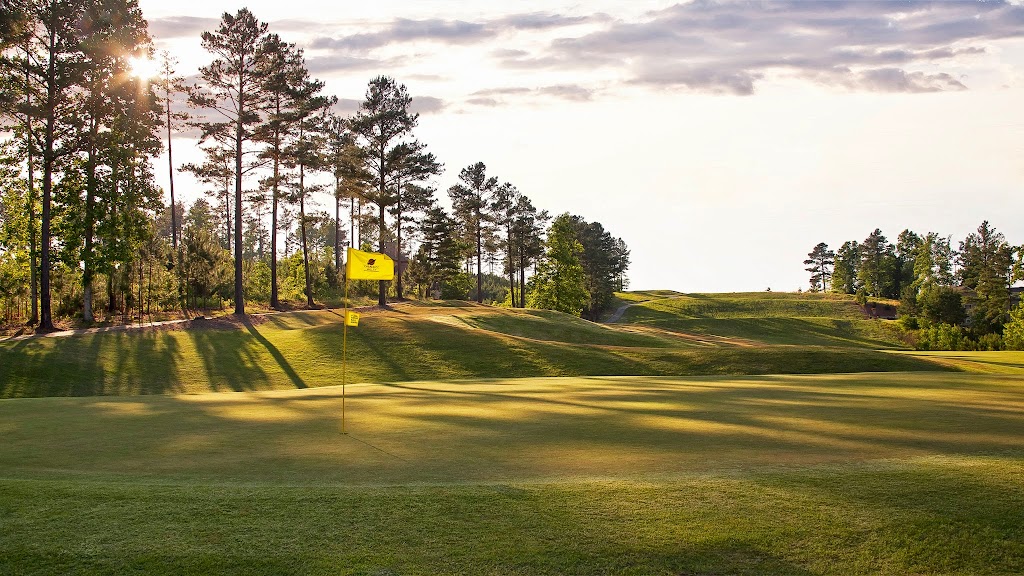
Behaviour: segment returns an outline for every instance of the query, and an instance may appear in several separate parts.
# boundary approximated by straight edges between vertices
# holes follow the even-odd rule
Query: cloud
[[[519,31],[540,31],[570,27],[591,22],[603,22],[609,19],[605,14],[587,16],[570,16],[541,12],[512,14],[495,19],[476,22],[457,20],[429,19],[418,20],[401,18],[396,19],[379,30],[337,37],[318,36],[310,44],[315,49],[343,50],[362,52],[406,42],[429,41],[452,45],[460,45],[485,42],[507,33]]]
[[[171,16],[173,17],[157,18],[148,21],[149,31],[155,39],[165,40],[175,38],[194,37],[198,38],[204,31],[213,31],[221,24],[219,19],[184,16]]]
[[[796,0],[766,3],[742,1],[697,0],[646,14],[642,21],[607,21],[603,28],[578,36],[555,38],[543,50],[526,53],[509,48],[491,54],[507,68],[565,71],[591,70],[598,67],[621,71],[627,83],[657,87],[678,87],[700,91],[745,95],[754,93],[758,83],[781,72],[855,90],[916,92],[966,89],[950,72],[926,73],[920,70],[955,65],[957,60],[986,53],[988,43],[1004,39],[1024,37],[1024,5],[998,0],[975,2]]]
[[[566,85],[555,85],[536,88],[520,87],[505,87],[485,89],[472,93],[470,98],[466,100],[467,104],[490,107],[494,107],[506,104],[511,99],[517,99],[541,97],[548,97],[579,102],[591,100],[596,91],[582,86],[564,84]]]
[[[903,70],[895,68],[882,68],[859,72],[853,78],[858,87],[874,91],[919,93],[920,92],[933,92],[949,90],[965,90],[966,86],[946,73],[928,74],[921,72],[915,72],[909,73]]]
[[[592,98],[594,91],[577,85],[556,85],[539,88],[537,91],[539,94],[546,95],[573,101],[586,101]]]
[[[411,112],[422,114],[436,113],[445,109],[446,105],[443,100],[435,97],[425,96],[414,96],[409,108]]]
[[[309,71],[314,74],[329,74],[333,72],[346,71],[359,71],[374,70],[394,64],[394,61],[387,61],[371,58],[364,58],[341,55],[330,55],[310,58],[306,60],[306,65]]]
[[[534,12],[536,13],[514,14],[503,17],[493,21],[492,25],[498,28],[521,30],[542,30],[579,25],[595,21],[603,21],[608,19],[607,15],[599,14],[592,16],[567,16],[548,13]]]
[[[356,99],[340,98],[333,107],[333,111],[338,114],[344,116],[348,116],[357,112],[361,105],[362,101]]]
[[[368,51],[373,49],[398,43],[424,40],[428,40],[452,44],[459,44],[475,42],[493,37],[495,33],[484,24],[453,20],[430,19],[426,20],[412,20],[399,18],[382,31],[355,34],[338,38],[320,37],[313,40],[311,46],[317,49],[341,49],[355,51]]]

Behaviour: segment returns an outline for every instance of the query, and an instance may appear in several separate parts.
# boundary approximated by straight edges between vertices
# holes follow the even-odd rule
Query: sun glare
[[[153,78],[159,75],[159,69],[157,61],[146,57],[138,58],[129,58],[129,63],[131,74],[139,78],[146,79]]]

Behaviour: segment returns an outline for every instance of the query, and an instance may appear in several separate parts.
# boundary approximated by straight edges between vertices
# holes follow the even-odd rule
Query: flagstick
[[[342,416],[342,430],[343,434],[347,434],[346,427],[346,414],[345,410],[346,394],[345,395],[346,386],[347,343],[348,311],[348,284],[349,280],[346,272],[345,283],[345,302],[343,328],[343,370],[342,377],[343,393]]]

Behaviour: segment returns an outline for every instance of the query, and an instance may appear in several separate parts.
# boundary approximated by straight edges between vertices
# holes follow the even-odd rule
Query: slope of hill
[[[898,329],[892,324],[868,318],[852,296],[828,294],[764,293],[701,294],[656,296],[640,301],[626,302],[628,306],[618,323],[655,327],[686,334],[708,335],[749,340],[765,344],[808,345],[880,348],[906,348]]]
[[[943,369],[926,358],[895,355],[875,350],[897,344],[879,321],[859,318],[853,301],[812,295],[746,294],[684,296],[668,292],[622,294],[640,303],[628,309],[622,322],[605,326],[551,311],[502,309],[461,302],[404,304],[389,310],[367,310],[359,327],[348,330],[348,382],[537,376],[813,373]],[[111,395],[255,390],[316,387],[341,383],[343,328],[339,311],[327,310],[271,315],[236,323],[226,320],[194,322],[187,328],[87,334],[64,338],[42,338],[0,343],[0,397]]]

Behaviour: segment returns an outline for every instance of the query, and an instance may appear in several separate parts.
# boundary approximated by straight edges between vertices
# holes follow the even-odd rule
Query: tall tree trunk
[[[482,303],[482,228],[481,215],[479,209],[476,212],[476,239],[477,277],[477,289],[476,300],[478,303]]]
[[[525,308],[525,274],[526,264],[524,252],[524,247],[520,245],[520,264],[519,268],[520,284],[520,308]]]
[[[340,190],[340,179],[336,175],[335,198],[335,239],[334,246],[335,268],[335,273],[340,276],[341,264],[341,248],[340,233],[341,229],[340,218],[340,207],[341,203]]]
[[[384,201],[386,192],[385,174],[386,158],[385,151],[382,147],[379,151],[381,174],[380,172],[378,205],[379,207],[379,223],[378,238],[379,252],[384,253],[385,243],[384,239],[385,233],[385,205]],[[387,281],[381,280],[379,283],[379,293],[378,304],[382,307],[386,306],[387,302]]]
[[[397,209],[395,266],[396,274],[396,291],[398,300],[404,299],[404,295],[401,264],[402,250],[401,234],[402,230],[402,207],[401,178],[399,177],[397,181]]]
[[[28,42],[26,39],[25,51],[26,55],[25,77],[26,97],[26,138],[27,170],[29,230],[30,280],[30,297],[31,301],[29,325],[36,325],[39,321],[38,294],[39,288],[38,267],[38,250],[36,232],[35,192],[34,179],[34,145],[32,129],[33,117],[30,112],[31,108],[30,71],[29,65],[30,53]]]
[[[82,283],[83,287],[83,321],[90,322],[94,321],[92,308],[93,298],[93,279],[95,271],[95,264],[93,256],[95,220],[94,213],[97,182],[95,173],[96,169],[96,140],[98,133],[98,123],[95,117],[91,117],[89,131],[89,146],[86,170],[87,174],[84,241],[84,250],[82,255],[83,267]]]
[[[172,241],[173,254],[172,258],[178,258],[178,226],[176,212],[176,207],[174,185],[174,166],[172,158],[172,123],[170,103],[170,93],[166,99],[167,146],[169,175],[169,188],[171,209]],[[168,90],[170,85],[168,80]]]
[[[234,315],[245,315],[242,275],[242,165],[243,124],[242,120],[243,116],[240,112],[236,127],[235,169],[234,222],[234,296],[235,304]],[[244,110],[242,106],[243,97],[241,89],[239,93],[240,111]]]
[[[305,292],[307,299],[307,307],[312,308],[314,305],[312,294],[311,280],[309,270],[309,261],[305,211],[304,210],[304,198],[305,194],[304,185],[304,166],[300,163],[299,170],[299,183],[300,195],[299,199],[300,211],[300,220],[305,286]]]
[[[515,283],[515,275],[513,255],[513,236],[511,224],[509,223],[506,228],[507,232],[507,239],[506,244],[508,255],[508,266],[510,285],[509,289],[510,293],[510,304],[512,308],[516,308]]]
[[[271,273],[271,286],[270,307],[275,310],[280,308],[277,281],[277,262],[278,254],[277,247],[279,186],[278,182],[280,175],[280,130],[275,124],[274,131],[272,201],[271,251],[270,267]],[[277,117],[280,118],[280,98],[277,98],[275,104]]]
[[[44,133],[43,166],[43,196],[41,222],[41,255],[40,316],[39,328],[43,330],[53,329],[51,310],[50,278],[51,210],[52,178],[55,159],[54,145],[55,135],[57,84],[56,71],[56,41],[57,17],[54,12],[51,17],[48,45],[48,60],[46,110],[47,115]]]
[[[385,248],[384,233],[385,211],[383,200],[380,201],[379,208],[379,215],[380,227],[378,231],[378,238],[379,252],[384,253]],[[379,295],[378,304],[382,307],[386,306],[387,302],[387,287],[388,281],[380,280],[379,283]]]

